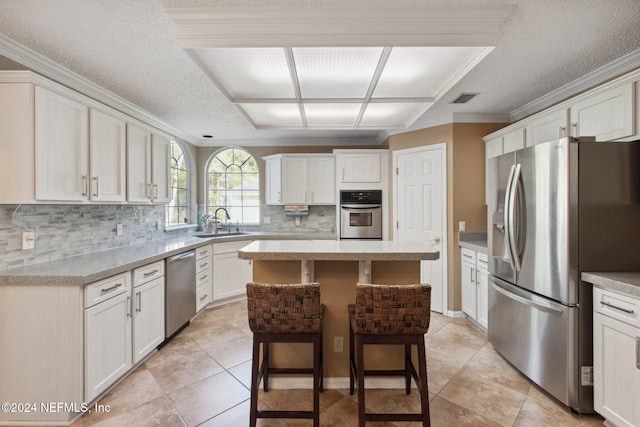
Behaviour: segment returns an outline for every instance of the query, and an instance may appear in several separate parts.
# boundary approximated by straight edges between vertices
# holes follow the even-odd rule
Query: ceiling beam
[[[515,7],[510,6],[504,7],[429,9],[425,8],[370,8],[366,9],[344,8],[273,9],[168,8],[164,9],[177,27],[176,37],[182,48],[240,47],[307,47],[416,46],[495,46],[503,35],[501,28]]]

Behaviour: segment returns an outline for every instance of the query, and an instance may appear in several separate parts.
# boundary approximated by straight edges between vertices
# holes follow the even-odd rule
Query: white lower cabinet
[[[208,305],[212,300],[212,293],[213,276],[212,272],[213,268],[213,262],[212,258],[213,252],[213,245],[207,245],[196,249],[196,312],[200,311]]]
[[[164,260],[88,285],[85,289],[85,401],[90,402],[106,390],[123,375],[153,351],[164,339]]]
[[[130,273],[124,273],[117,276],[88,285],[85,290],[85,401],[90,402],[104,391],[132,367],[132,329]]]
[[[213,258],[213,302],[241,296],[246,295],[246,284],[252,280],[253,274],[251,261],[238,258],[238,250],[251,242],[249,241],[237,241],[239,242],[216,243],[213,248],[214,253]]]
[[[488,323],[488,282],[487,255],[483,253],[473,251],[466,248],[462,248],[461,253],[462,257],[461,262],[461,283],[462,311],[472,320],[486,330]]]
[[[640,426],[640,356],[640,300],[598,288],[594,289],[594,409],[615,426]]]
[[[164,261],[161,261],[133,270],[134,284],[132,299],[133,333],[133,365],[140,362],[164,341],[165,335],[165,294]]]

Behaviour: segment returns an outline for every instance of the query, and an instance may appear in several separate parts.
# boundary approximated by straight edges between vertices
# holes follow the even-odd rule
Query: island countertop
[[[239,250],[238,255],[240,259],[279,261],[289,260],[294,261],[323,261],[327,260],[344,261],[400,261],[437,260],[440,256],[439,251],[433,251],[431,247],[423,243],[417,242],[373,241],[362,241],[340,240],[335,241],[321,240],[301,240],[297,241],[279,240],[257,241],[251,243]]]

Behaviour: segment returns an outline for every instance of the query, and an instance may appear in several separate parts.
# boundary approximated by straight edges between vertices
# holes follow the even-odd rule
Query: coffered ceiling
[[[331,0],[55,0],[0,0],[0,69],[30,69],[76,88],[98,87],[90,96],[119,99],[152,118],[178,137],[199,145],[376,144],[390,134],[455,121],[514,121],[621,72],[640,66],[640,8],[637,0],[346,0],[337,3]],[[412,63],[422,72],[436,67],[434,76],[423,74],[403,79],[401,72],[408,72]],[[450,103],[463,92],[479,94],[464,105]],[[387,106],[397,107],[391,115],[381,115]],[[346,71],[346,65],[360,67],[361,71]],[[265,83],[262,79],[274,70],[273,79]],[[269,62],[256,62],[265,55]]]

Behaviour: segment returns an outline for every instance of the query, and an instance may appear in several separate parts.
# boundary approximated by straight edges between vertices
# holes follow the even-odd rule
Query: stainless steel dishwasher
[[[189,323],[196,313],[196,260],[195,251],[193,250],[170,257],[166,259],[165,308],[165,337],[169,338]]]

